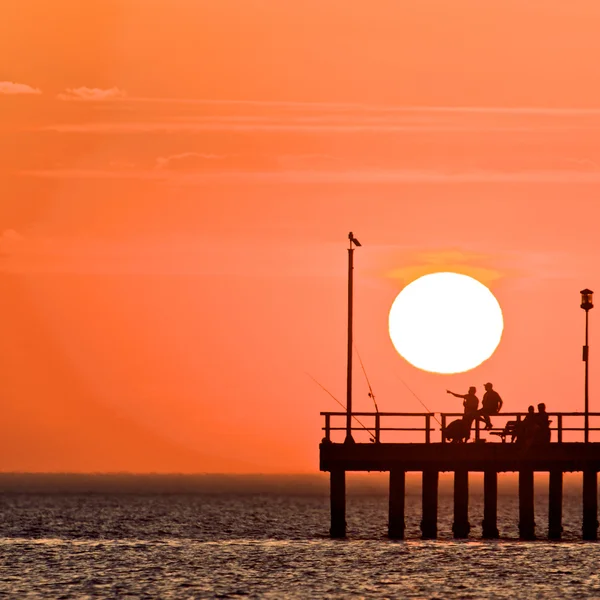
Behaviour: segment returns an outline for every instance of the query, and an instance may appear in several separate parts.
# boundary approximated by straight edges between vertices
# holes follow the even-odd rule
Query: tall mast
[[[351,231],[348,237],[349,241],[348,256],[348,325],[347,348],[347,383],[346,406],[346,434],[345,443],[354,443],[352,435],[352,373],[353,327],[353,260],[354,246],[359,247],[361,246],[360,242],[354,237]]]

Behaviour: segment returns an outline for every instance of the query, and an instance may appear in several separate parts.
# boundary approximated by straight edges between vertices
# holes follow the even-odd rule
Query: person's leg
[[[484,420],[486,424],[486,429],[488,429],[488,430],[492,428],[492,424],[490,419],[490,415],[488,412],[484,412],[483,415]]]

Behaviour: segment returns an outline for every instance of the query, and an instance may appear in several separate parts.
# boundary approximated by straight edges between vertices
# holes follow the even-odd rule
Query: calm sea
[[[387,501],[385,495],[348,497],[348,541],[328,540],[328,498],[323,494],[297,496],[292,492],[273,494],[33,494],[5,493],[0,496],[0,597],[11,598],[503,598],[600,598],[600,544],[580,542],[581,501],[577,495],[565,497],[565,541],[558,543],[543,541],[524,543],[517,540],[518,504],[513,494],[499,497],[499,525],[503,539],[491,542],[478,540],[482,515],[481,496],[471,496],[471,540],[458,542],[451,540],[452,504],[450,496],[440,495],[439,522],[440,540],[424,542],[419,539],[420,495],[407,496],[407,541],[393,543],[384,537],[387,521]],[[536,518],[539,533],[545,537],[547,522],[547,498],[537,497]]]

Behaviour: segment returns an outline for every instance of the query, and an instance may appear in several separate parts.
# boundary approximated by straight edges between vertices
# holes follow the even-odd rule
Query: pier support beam
[[[388,537],[392,539],[403,539],[405,530],[405,471],[394,468],[390,470],[389,495],[389,510]]]
[[[467,538],[470,530],[470,525],[468,517],[468,508],[469,490],[468,471],[464,469],[454,471],[454,520],[452,528],[453,532],[455,538]]]
[[[519,471],[519,528],[520,538],[524,540],[531,540],[535,539],[534,500],[534,473],[532,469],[523,469]]]
[[[497,526],[497,471],[487,470],[484,473],[484,518],[482,522],[482,537],[486,539],[496,539],[500,536]]]
[[[549,478],[549,494],[548,517],[548,538],[551,540],[560,540],[562,535],[562,509],[563,487],[563,471],[555,469],[550,471]]]
[[[330,474],[330,495],[331,521],[330,536],[333,538],[346,538],[346,492],[345,487],[346,479],[344,470],[332,470]]]
[[[583,475],[583,517],[582,532],[584,540],[598,540],[598,501],[597,478],[597,472],[594,470],[584,470]]]
[[[438,470],[423,470],[422,483],[422,518],[421,525],[422,539],[436,539],[437,535],[437,519],[438,497]]]

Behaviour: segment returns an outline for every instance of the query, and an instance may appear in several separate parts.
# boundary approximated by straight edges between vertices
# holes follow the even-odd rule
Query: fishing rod
[[[347,410],[343,403],[336,398],[332,393],[309,373],[305,372],[306,375],[311,379],[332,398],[338,404],[346,411]],[[352,415],[352,418],[366,431],[371,435],[374,441],[374,433],[363,424],[356,416]]]
[[[395,374],[396,376],[403,384],[409,391],[419,402],[433,417],[436,422],[441,426],[442,426],[441,422],[439,421],[435,415],[425,404],[400,376],[396,373]]]
[[[356,351],[358,359],[365,377],[369,391],[368,396],[373,400],[375,408],[376,413],[379,413],[378,406],[368,377],[364,365],[357,347],[354,342],[354,347]]]

